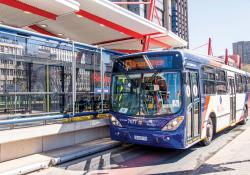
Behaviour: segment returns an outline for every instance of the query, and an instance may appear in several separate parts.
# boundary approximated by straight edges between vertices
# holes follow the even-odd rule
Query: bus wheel
[[[207,120],[206,131],[206,135],[205,139],[201,141],[201,143],[203,146],[207,146],[208,145],[212,142],[214,131],[213,126],[214,128],[213,123],[213,122],[211,118],[209,116],[208,122]]]
[[[243,125],[245,125],[247,123],[248,113],[248,109],[249,108],[245,107],[244,112],[244,119],[238,124]]]

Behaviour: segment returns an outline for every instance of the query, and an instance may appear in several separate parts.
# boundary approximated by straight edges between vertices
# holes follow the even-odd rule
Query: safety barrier
[[[33,126],[35,125],[30,125],[30,123],[35,122],[43,122],[39,124],[41,125],[42,124],[46,125],[47,124],[51,121],[57,121],[59,120],[63,122],[64,123],[76,122],[94,119],[109,118],[109,114],[108,111],[103,111],[105,112],[82,112],[74,114],[67,114],[49,115],[43,116],[27,117],[21,118],[23,117],[10,119],[0,120],[0,127],[2,127],[4,129],[13,129],[16,123],[17,124],[23,124],[20,126],[24,127]],[[6,126],[7,124],[7,127],[3,127],[1,126]],[[9,128],[8,126],[9,124]]]

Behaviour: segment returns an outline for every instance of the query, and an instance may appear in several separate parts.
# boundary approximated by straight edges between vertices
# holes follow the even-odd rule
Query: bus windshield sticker
[[[172,106],[175,107],[179,107],[180,105],[180,104],[179,100],[172,100]]]
[[[122,108],[118,111],[121,113],[122,113],[126,114],[128,110],[128,108]]]
[[[186,93],[187,97],[190,97],[190,86],[188,84],[186,87]]]
[[[154,85],[154,91],[159,91],[160,88],[159,85]]]

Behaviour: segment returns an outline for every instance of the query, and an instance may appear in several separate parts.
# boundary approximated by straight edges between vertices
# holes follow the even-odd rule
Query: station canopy
[[[142,40],[146,35],[150,35],[150,42],[149,49],[163,48],[182,47],[186,46],[188,43],[173,33],[167,30],[163,27],[131,12],[107,0],[0,0],[0,23],[37,32],[44,34],[50,35],[98,46],[106,48],[124,51],[133,50],[142,50]]]

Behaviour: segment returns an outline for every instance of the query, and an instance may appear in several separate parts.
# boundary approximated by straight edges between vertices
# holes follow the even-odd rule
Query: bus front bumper
[[[184,140],[184,135],[175,131],[174,132],[154,131],[142,130],[136,129],[120,128],[112,126],[110,126],[110,135],[112,140],[114,140],[135,144],[146,145],[153,146],[169,148],[182,149],[186,148],[185,147]]]

